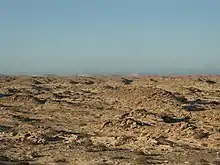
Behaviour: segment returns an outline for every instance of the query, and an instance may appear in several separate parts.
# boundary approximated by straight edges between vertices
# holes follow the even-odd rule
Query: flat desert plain
[[[164,165],[214,165],[218,164],[217,152],[220,151],[220,76],[203,76],[199,75],[179,76],[104,76],[55,76],[51,75],[45,76],[6,76],[2,75],[0,78],[0,164],[4,165],[15,164],[37,164],[60,165],[64,164],[77,165],[149,165],[153,164]]]

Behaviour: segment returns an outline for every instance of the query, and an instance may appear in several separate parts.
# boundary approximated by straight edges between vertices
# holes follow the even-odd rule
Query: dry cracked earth
[[[5,76],[1,75],[0,81],[0,164],[4,165],[31,164],[36,164],[60,165],[64,164],[77,165],[149,165],[155,164],[162,165],[214,165],[218,164],[217,153],[220,149],[220,77],[216,76],[172,76],[168,77],[150,76],[141,76],[137,77],[125,76],[70,76],[62,77],[50,75],[46,76]]]

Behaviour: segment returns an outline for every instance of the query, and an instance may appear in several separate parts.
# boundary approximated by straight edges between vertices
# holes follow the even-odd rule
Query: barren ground
[[[217,164],[216,152],[220,150],[220,77],[215,76],[209,77],[196,76],[174,77],[165,77],[147,76],[133,77],[123,76],[127,79],[122,79],[122,76],[99,76],[89,77],[75,76],[69,77],[47,76],[42,77],[18,76],[0,76],[0,164],[47,164],[51,165],[55,164],[60,165],[64,164],[77,165],[145,165],[149,164],[178,165],[185,164],[192,165],[196,164],[200,165]]]

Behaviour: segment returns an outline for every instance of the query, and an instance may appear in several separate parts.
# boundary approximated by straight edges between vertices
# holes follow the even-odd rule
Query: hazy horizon
[[[176,70],[167,71],[169,70],[162,70],[162,69],[158,71],[140,71],[136,72],[132,71],[111,71],[105,72],[101,71],[97,72],[93,71],[68,71],[70,72],[63,71],[63,72],[59,70],[60,71],[54,71],[56,70],[51,71],[37,72],[32,72],[28,71],[24,72],[1,72],[0,75],[16,75],[14,76],[25,75],[30,76],[35,75],[39,76],[50,75],[64,76],[79,75],[162,75],[160,76],[167,75],[220,75],[220,70],[215,69],[217,70],[211,69],[213,70],[203,69],[199,70],[195,69],[190,69],[180,70],[174,71]]]
[[[176,74],[220,74],[220,0],[187,0],[183,1],[169,0],[165,1],[161,0],[154,1],[138,0],[95,0],[91,1],[73,0],[40,0],[36,1],[22,0],[17,1],[9,0],[2,0],[0,3],[0,19],[1,23],[0,30],[0,74],[111,74],[167,74],[171,73]]]

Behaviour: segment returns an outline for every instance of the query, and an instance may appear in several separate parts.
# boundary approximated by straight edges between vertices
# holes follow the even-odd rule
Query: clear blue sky
[[[143,73],[156,72],[178,71],[179,72],[188,70],[193,71],[196,69],[202,72],[215,72],[220,71],[220,0],[0,0],[0,73],[55,73],[98,72],[106,72],[110,73],[117,72]]]

